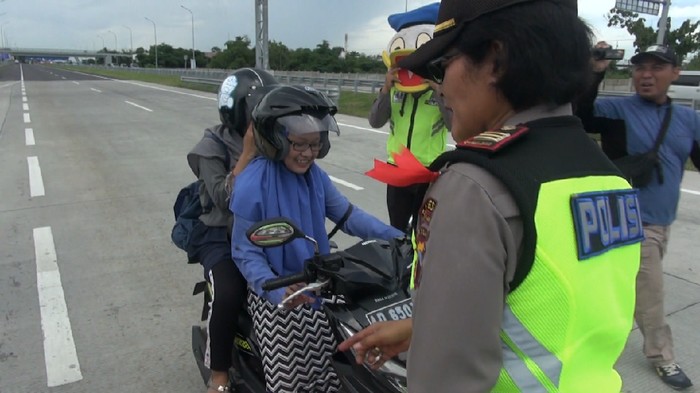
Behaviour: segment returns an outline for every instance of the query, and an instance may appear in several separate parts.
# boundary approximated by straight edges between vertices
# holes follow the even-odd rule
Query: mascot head
[[[404,13],[393,14],[388,17],[388,24],[396,31],[387,48],[381,55],[387,68],[397,67],[397,61],[410,54],[433,37],[433,33],[438,14],[439,3],[435,2]],[[430,86],[423,78],[406,69],[400,68],[397,72],[398,81],[394,86],[400,91],[410,93],[426,90]]]

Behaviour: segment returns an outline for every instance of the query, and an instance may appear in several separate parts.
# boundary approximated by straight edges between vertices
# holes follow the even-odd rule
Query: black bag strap
[[[672,101],[670,97],[668,97],[668,107],[666,110],[662,123],[661,128],[655,142],[654,146],[652,150],[654,153],[658,153],[658,151],[667,133],[671,118],[672,110]]]
[[[339,221],[337,222],[335,226],[328,235],[328,239],[331,239],[337,232],[345,223],[349,217],[352,212],[353,208],[352,202],[351,204],[350,202],[346,211]]]

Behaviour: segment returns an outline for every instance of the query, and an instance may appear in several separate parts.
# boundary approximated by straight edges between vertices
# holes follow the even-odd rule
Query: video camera
[[[610,47],[606,48],[594,47],[592,50],[592,56],[594,60],[621,60],[624,58],[625,50],[623,49],[614,49]]]

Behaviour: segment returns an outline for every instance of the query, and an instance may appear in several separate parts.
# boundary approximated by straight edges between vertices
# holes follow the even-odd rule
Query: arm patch
[[[638,199],[638,189],[625,189],[571,195],[571,206],[577,242],[578,257],[580,261],[602,254],[614,248],[643,241],[644,237],[641,215]]]

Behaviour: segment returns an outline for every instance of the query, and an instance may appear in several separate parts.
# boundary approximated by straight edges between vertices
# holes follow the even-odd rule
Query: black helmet
[[[235,131],[242,136],[244,135],[248,124],[250,120],[250,112],[264,94],[265,90],[269,90],[269,86],[277,85],[277,82],[272,75],[263,70],[255,68],[243,68],[235,71],[226,78],[219,87],[218,96],[218,109],[221,121],[230,131]]]
[[[328,136],[329,130],[339,135],[339,128],[333,116],[338,110],[334,103],[325,95],[312,87],[300,86],[277,86],[268,92],[255,107],[252,112],[255,140],[258,149],[263,155],[272,160],[282,160],[287,155],[289,147],[288,135],[320,132],[322,146],[317,158],[322,158],[327,155],[330,148],[330,144]]]

